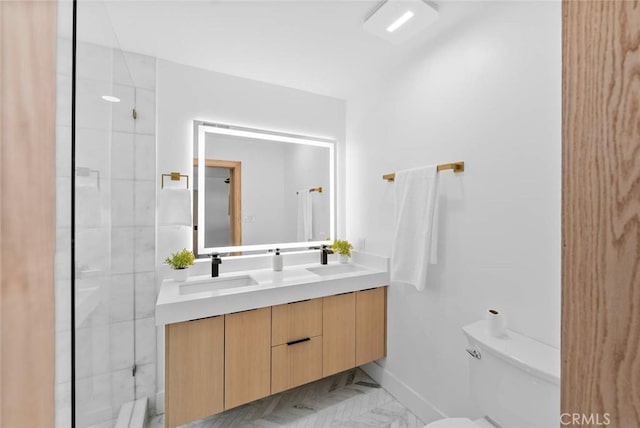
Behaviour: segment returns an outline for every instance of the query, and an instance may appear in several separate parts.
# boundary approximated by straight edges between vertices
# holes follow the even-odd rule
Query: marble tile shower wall
[[[154,321],[155,289],[155,209],[156,160],[155,125],[155,58],[120,51],[112,48],[80,42],[77,48],[76,125],[76,238],[76,327],[76,417],[78,427],[112,426],[123,403],[148,396],[153,414],[156,385],[156,338]],[[69,296],[71,271],[70,264],[70,115],[60,114],[58,126],[57,168],[58,172],[58,195],[57,318],[57,427],[67,427],[70,416],[70,309]],[[59,88],[64,95],[71,84],[70,70],[59,69]],[[120,98],[119,103],[110,103],[101,99],[104,94]],[[70,111],[70,107],[62,106],[61,112]],[[132,117],[134,107],[138,118]]]

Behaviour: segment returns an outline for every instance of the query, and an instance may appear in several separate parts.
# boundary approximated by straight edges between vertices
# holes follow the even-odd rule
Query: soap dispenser
[[[279,248],[275,248],[275,254],[273,257],[273,270],[276,271],[282,271],[283,267],[283,259]]]

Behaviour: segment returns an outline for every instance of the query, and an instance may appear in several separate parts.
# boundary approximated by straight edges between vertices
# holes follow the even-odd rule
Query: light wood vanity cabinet
[[[378,287],[371,289],[325,297],[323,304],[323,377],[374,361],[386,356],[386,287]]]
[[[359,366],[372,361],[382,358],[386,355],[386,287],[380,287],[356,292],[356,323],[355,346],[355,365]]]
[[[305,338],[309,338],[322,335],[322,298],[308,300],[284,304],[272,307],[272,346],[284,344],[288,342]]]
[[[307,338],[276,346],[272,348],[272,368],[271,393],[273,394],[298,386],[317,380],[322,378],[322,336],[317,336],[312,338]]]
[[[220,412],[384,357],[386,352],[386,286],[371,289],[319,298],[191,321],[166,325],[165,410],[165,426],[170,428]]]
[[[225,315],[225,346],[224,351],[225,359],[224,382],[224,410],[270,395],[271,391],[271,307],[263,308]]]
[[[215,317],[166,325],[165,330],[165,426],[173,427],[223,411],[224,349],[224,315]]]
[[[322,310],[323,298],[314,299],[280,305],[272,307],[272,359],[271,390],[272,394],[317,380],[322,377]]]
[[[324,377],[355,367],[355,339],[356,327],[355,322],[356,318],[355,311],[356,293],[352,292],[323,298],[323,359],[322,357],[323,368],[322,373]]]

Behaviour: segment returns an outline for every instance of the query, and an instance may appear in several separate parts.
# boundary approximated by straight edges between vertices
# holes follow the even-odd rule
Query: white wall
[[[72,29],[73,4],[69,2],[59,2],[57,11],[56,81],[57,85],[56,92],[56,242],[55,265],[55,414],[55,428],[65,428],[71,426],[71,361],[72,357],[71,340],[72,325],[71,320],[71,313],[73,309],[71,305],[71,199],[72,192],[71,181],[71,150],[72,132],[71,125],[72,103],[72,39],[64,36]]]
[[[393,185],[382,180],[383,174],[421,165],[464,160],[467,170],[459,176],[447,171],[441,174],[442,198],[439,231],[439,264],[429,271],[427,289],[421,292],[405,286],[390,286],[388,301],[388,356],[383,362],[383,384],[402,391],[413,411],[425,418],[441,414],[475,416],[468,395],[468,359],[461,327],[482,317],[484,310],[492,306],[507,314],[510,328],[559,348],[560,326],[561,168],[561,3],[488,2],[483,10],[424,47],[369,94],[347,102],[347,229],[350,240],[366,239],[366,251],[389,256],[394,222]]]
[[[191,161],[193,140],[193,120],[201,120],[336,139],[339,158],[344,159],[345,121],[345,101],[270,84],[218,73],[158,59],[157,85],[158,97],[158,147],[157,160],[159,172],[179,171],[191,175],[192,171]],[[158,230],[158,262],[161,263],[168,254],[178,248],[191,246],[191,234],[189,230],[160,226]],[[338,214],[338,228],[345,228],[344,208]],[[344,207],[344,188],[338,187],[338,197],[343,203],[337,205]],[[339,164],[337,170],[339,181],[344,175],[344,165]]]
[[[284,87],[223,74],[158,59],[157,64],[157,162],[158,174],[176,171],[192,175],[193,120],[200,120],[335,139],[340,160],[345,158],[345,101]],[[191,246],[191,230],[181,227],[157,226],[157,260],[160,265],[168,254],[178,248]],[[158,389],[160,393],[158,405],[162,406],[164,383],[164,352],[158,352]],[[337,187],[339,206],[343,207],[338,213],[338,228],[345,229],[344,200],[345,188]],[[338,181],[344,181],[344,163],[337,165]],[[158,350],[164,350],[164,334],[158,334]]]

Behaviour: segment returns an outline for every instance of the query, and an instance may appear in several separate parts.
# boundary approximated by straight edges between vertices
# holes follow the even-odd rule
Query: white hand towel
[[[418,291],[423,290],[426,286],[426,279],[429,262],[436,263],[435,241],[437,225],[434,221],[436,212],[438,183],[437,166],[424,167],[396,172],[395,178],[395,191],[396,223],[392,248],[391,269],[391,282],[407,283],[415,286]]]
[[[185,188],[165,188],[160,191],[159,196],[159,201],[158,224],[162,226],[183,226],[192,227],[192,214],[191,191]]]
[[[312,241],[312,224],[313,220],[312,213],[312,203],[311,194],[307,189],[297,191],[297,208],[298,212],[297,217],[297,240],[300,242]]]

